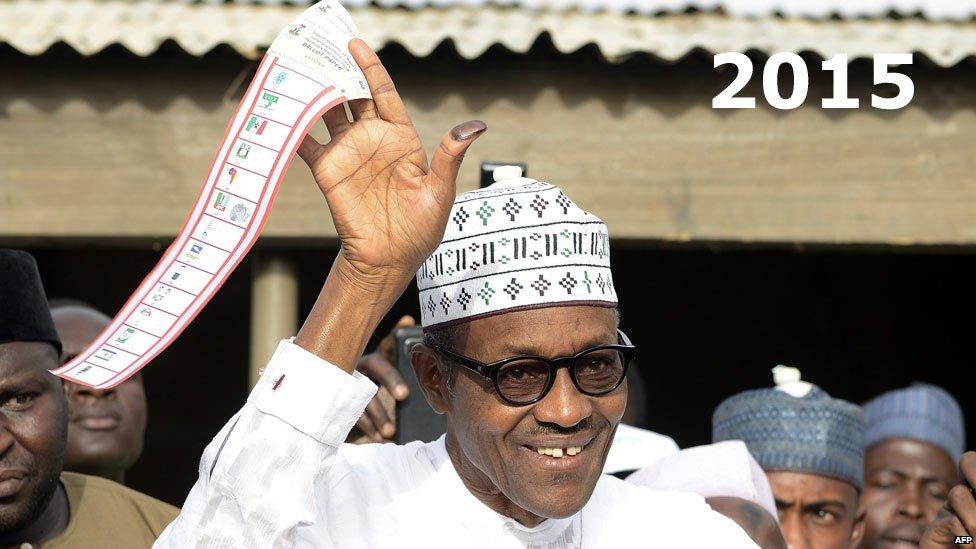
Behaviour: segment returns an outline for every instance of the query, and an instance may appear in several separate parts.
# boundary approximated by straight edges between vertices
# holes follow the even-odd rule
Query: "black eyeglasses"
[[[524,406],[538,402],[549,392],[555,381],[557,368],[564,366],[569,368],[571,378],[575,386],[581,393],[591,396],[602,396],[614,391],[624,380],[628,367],[635,357],[636,349],[624,333],[618,329],[619,344],[595,346],[568,357],[548,358],[528,355],[514,356],[486,364],[455,352],[442,346],[434,344],[429,345],[455,362],[491,380],[498,395],[506,403],[517,406]]]

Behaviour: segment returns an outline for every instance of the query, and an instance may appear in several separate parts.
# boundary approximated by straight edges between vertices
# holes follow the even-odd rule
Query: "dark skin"
[[[470,121],[454,127],[435,149],[429,164],[423,147],[393,83],[375,53],[360,39],[349,42],[350,53],[363,71],[373,99],[350,102],[351,122],[340,107],[323,115],[331,140],[324,145],[307,136],[297,152],[308,166],[327,201],[342,247],[309,315],[294,341],[297,345],[352,374],[368,340],[422,263],[441,242],[456,192],[455,181],[465,151],[487,128],[481,121]],[[532,526],[549,517],[567,516],[581,509],[596,483],[614,429],[623,412],[627,389],[623,388],[600,404],[576,392],[563,368],[549,397],[533,407],[504,407],[481,381],[458,374],[455,387],[458,403],[465,397],[479,400],[485,408],[456,405],[432,353],[414,359],[435,410],[449,413],[454,426],[448,434],[448,448],[455,468],[473,494],[495,510]],[[616,341],[613,311],[580,306],[507,314],[508,320],[469,325],[472,339],[457,350],[483,360],[528,350],[544,355],[568,355],[588,345]],[[579,465],[558,474],[525,464],[528,459],[543,459],[520,446],[537,441],[542,437],[587,439],[592,445],[576,457]],[[472,347],[478,341],[485,341],[492,330],[494,338],[522,348]],[[511,470],[498,472],[503,454],[519,456]],[[518,484],[529,482],[532,490]]]
[[[865,461],[865,486],[860,499],[866,511],[865,534],[861,547],[867,549],[917,547],[925,529],[935,519],[947,500],[949,491],[959,481],[955,463],[947,454],[933,445],[921,441],[906,439],[892,439],[874,445],[867,450]]]
[[[409,388],[394,364],[396,348],[396,331],[401,328],[414,326],[416,321],[410,316],[405,316],[400,319],[387,336],[383,338],[374,351],[360,358],[357,364],[357,370],[371,379],[379,386],[386,389],[397,401],[404,401],[409,395]],[[391,440],[396,433],[396,420],[390,417],[378,395],[372,398],[356,425],[360,432],[379,442]]]
[[[13,342],[0,344],[0,546],[15,546],[24,542],[36,543],[55,537],[68,526],[69,510],[66,495],[59,481],[67,431],[67,404],[60,380],[48,371],[58,366],[58,355],[51,344],[34,342]]]
[[[767,471],[779,515],[779,522],[790,549],[844,549],[856,547],[864,536],[864,511],[858,505],[858,492],[854,485],[844,481],[819,475],[786,471]]]
[[[530,406],[509,406],[495,394],[491,382],[478,374],[454,365],[437,351],[422,345],[414,348],[412,363],[428,402],[435,412],[447,415],[446,447],[454,466],[465,485],[478,499],[497,512],[532,527],[546,519],[571,516],[582,508],[591,495],[600,476],[612,438],[626,406],[626,382],[608,395],[593,397],[582,394],[574,387],[567,368],[559,368],[553,389],[540,401]],[[588,306],[573,306],[512,312],[467,322],[455,351],[485,363],[515,355],[528,354],[550,357],[569,356],[592,346],[617,343],[616,317],[612,309]],[[583,446],[573,467],[548,467],[534,448]],[[458,368],[453,386],[448,381],[447,368]]]
[[[972,543],[965,543],[955,544],[956,536],[967,536],[976,537],[976,498],[974,498],[973,488],[976,484],[976,452],[970,451],[963,454],[959,462],[959,469],[962,479],[959,483],[950,490],[946,503],[940,510],[936,518],[929,526],[923,535],[919,545],[920,549],[936,549],[962,547],[972,548],[976,546]]]
[[[761,506],[754,502],[742,498],[726,496],[706,497],[706,501],[712,509],[736,522],[761,549],[787,549],[787,545],[776,518],[771,515]]]
[[[65,456],[65,470],[100,476],[123,484],[125,472],[138,460],[142,452],[147,419],[147,402],[141,374],[136,374],[117,387],[110,389],[95,389],[65,381],[69,407],[68,441]],[[84,350],[109,324],[110,318],[96,310],[74,305],[54,308],[51,312],[63,346],[62,364],[66,362]]]

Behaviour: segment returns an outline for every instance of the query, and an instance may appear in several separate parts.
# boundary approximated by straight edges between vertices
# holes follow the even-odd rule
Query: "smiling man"
[[[61,345],[53,324],[34,259],[28,253],[0,249],[0,547],[42,547],[46,549],[86,547],[113,548],[149,547],[167,523],[177,515],[176,508],[107,480],[62,471],[67,432],[68,409],[62,382],[48,370],[57,368]]]
[[[917,383],[906,388],[887,392],[866,403],[863,408],[867,425],[865,468],[865,487],[861,498],[866,510],[865,538],[861,546],[866,549],[917,547],[925,528],[935,520],[940,510],[946,503],[950,490],[960,481],[956,465],[965,449],[965,432],[962,411],[955,399],[947,391],[932,385]]]
[[[350,104],[355,121],[349,123],[341,107],[324,115],[332,140],[324,146],[307,137],[300,149],[328,203],[343,247],[296,340],[282,342],[242,410],[226,425],[204,452],[199,476],[178,519],[157,543],[162,547],[492,547],[592,548],[645,546],[666,547],[755,547],[732,521],[710,510],[699,495],[655,492],[600,473],[626,402],[625,373],[635,351],[617,325],[616,296],[610,273],[606,229],[600,220],[576,206],[555,186],[522,178],[511,166],[497,171],[495,186],[455,197],[455,179],[464,151],[487,128],[476,120],[456,126],[441,142],[428,166],[421,142],[385,69],[365,42],[355,40],[349,48],[368,79],[373,98]],[[428,404],[447,418],[447,434],[433,443],[346,445],[341,444],[377,388],[354,369],[370,335],[416,274],[427,341],[411,357]]]
[[[864,422],[860,407],[845,401],[832,398],[820,388],[800,380],[798,369],[780,366],[773,370],[777,386],[772,389],[749,390],[729,397],[716,408],[713,417],[713,442],[741,439],[769,478],[783,533],[790,549],[845,549],[856,547],[863,535],[865,513],[859,508],[858,495],[862,482],[864,447]]]
[[[136,374],[117,387],[109,389],[95,389],[65,381],[69,407],[68,441],[65,456],[64,469],[97,476],[124,483],[125,473],[138,459],[142,452],[147,419],[147,402],[141,374]],[[84,303],[70,300],[51,300],[50,307],[55,326],[63,346],[61,364],[66,363],[86,348],[108,325],[111,319],[103,313]]]

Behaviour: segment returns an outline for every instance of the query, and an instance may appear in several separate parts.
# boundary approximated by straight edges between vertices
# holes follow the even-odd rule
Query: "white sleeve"
[[[218,547],[222,548],[265,547],[293,547],[299,526],[312,526],[323,515],[317,507],[314,487],[323,476],[327,476],[336,459],[338,449],[376,391],[376,385],[357,372],[351,375],[288,341],[282,341],[244,406],[221,430],[204,451],[200,464],[198,480],[191,490],[178,518],[167,527],[153,547],[162,548]]]

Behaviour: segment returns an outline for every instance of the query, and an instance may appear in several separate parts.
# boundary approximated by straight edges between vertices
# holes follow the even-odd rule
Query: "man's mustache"
[[[599,428],[596,421],[592,417],[588,417],[578,423],[570,427],[566,427],[553,423],[539,423],[528,430],[526,434],[530,436],[561,435],[569,435],[581,433],[591,433],[597,431]]]

